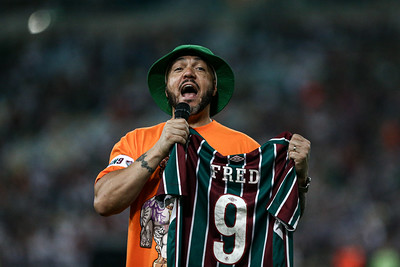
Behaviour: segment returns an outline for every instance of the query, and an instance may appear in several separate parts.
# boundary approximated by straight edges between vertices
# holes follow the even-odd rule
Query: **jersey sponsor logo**
[[[108,167],[113,166],[118,166],[126,168],[127,167],[131,165],[134,161],[133,159],[128,156],[124,155],[119,155],[110,161]]]
[[[227,181],[237,183],[242,183],[255,184],[259,182],[259,171],[255,169],[235,168],[234,167],[217,165],[215,164],[211,164],[211,177],[215,179],[219,178],[223,180],[221,181]]]

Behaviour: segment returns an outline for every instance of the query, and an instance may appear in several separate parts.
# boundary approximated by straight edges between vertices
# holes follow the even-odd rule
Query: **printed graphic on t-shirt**
[[[158,258],[154,260],[152,267],[167,267],[167,244],[169,225],[172,211],[175,204],[175,197],[168,195],[164,195],[160,196],[155,196],[145,202],[142,206],[140,217],[141,232],[140,237],[140,246],[144,248],[151,248],[153,238],[156,244],[155,248],[158,254]]]

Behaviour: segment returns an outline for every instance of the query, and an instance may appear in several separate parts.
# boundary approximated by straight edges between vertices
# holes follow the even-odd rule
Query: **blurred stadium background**
[[[0,157],[0,266],[123,266],[124,262],[128,216],[127,212],[106,219],[97,215],[92,208],[94,178],[106,165],[113,144],[128,131],[138,127],[153,125],[168,118],[154,104],[147,90],[146,72],[156,59],[179,44],[188,43],[205,45],[230,63],[236,74],[236,91],[230,104],[215,119],[231,127],[245,132],[261,143],[284,130],[300,133],[312,141],[310,174],[313,178],[306,213],[295,236],[296,266],[399,266],[400,236],[400,193],[400,5],[400,1],[312,0],[263,1],[259,0],[150,1],[60,0],[37,1],[1,0],[0,5]]]

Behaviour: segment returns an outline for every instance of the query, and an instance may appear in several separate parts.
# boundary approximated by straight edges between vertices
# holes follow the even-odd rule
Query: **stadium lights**
[[[40,33],[44,31],[50,26],[51,22],[51,15],[49,10],[38,10],[30,15],[28,22],[28,29],[31,34],[36,34]]]

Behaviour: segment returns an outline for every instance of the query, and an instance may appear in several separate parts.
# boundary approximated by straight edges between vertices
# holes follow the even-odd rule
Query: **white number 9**
[[[247,214],[247,207],[246,203],[243,199],[235,195],[227,194],[221,196],[217,201],[215,205],[214,215],[215,221],[215,225],[220,234],[226,236],[230,236],[234,235],[234,247],[232,252],[228,254],[224,250],[224,242],[220,241],[214,241],[213,247],[213,251],[215,256],[217,260],[225,264],[233,264],[237,262],[242,258],[244,251],[245,247]],[[235,222],[233,226],[228,226],[225,219],[226,215],[227,206],[231,204],[236,207],[236,214],[232,215],[235,216]]]

